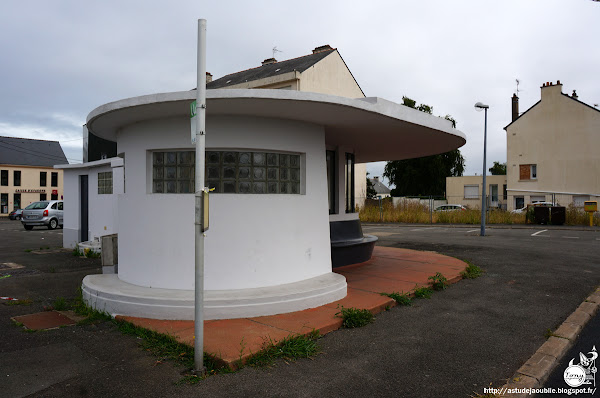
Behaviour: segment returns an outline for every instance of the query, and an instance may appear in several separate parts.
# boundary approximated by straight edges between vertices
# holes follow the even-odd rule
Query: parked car
[[[557,205],[551,202],[535,202],[537,203],[530,204],[522,208],[511,211],[513,213],[518,213],[518,214],[526,212],[528,207],[552,207],[557,206]]]
[[[443,205],[436,207],[434,211],[439,212],[444,212],[462,210],[467,210],[465,206],[454,204],[445,204],[447,205]]]
[[[14,220],[20,220],[22,217],[22,209],[15,209],[10,213],[9,214],[9,219]]]
[[[34,226],[45,226],[49,229],[53,229],[63,226],[63,201],[55,200],[49,200],[47,201],[43,201],[35,202],[29,205],[23,210],[21,222],[26,230],[32,230]]]

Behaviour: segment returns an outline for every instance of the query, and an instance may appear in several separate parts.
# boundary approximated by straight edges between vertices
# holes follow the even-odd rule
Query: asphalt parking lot
[[[427,300],[419,300],[411,307],[398,307],[378,315],[375,323],[359,329],[342,330],[327,335],[319,341],[322,353],[310,360],[300,360],[294,363],[278,362],[275,367],[266,369],[245,368],[237,373],[212,376],[197,385],[175,385],[184,369],[162,362],[138,348],[136,339],[119,333],[109,324],[67,327],[43,332],[29,333],[14,325],[9,317],[40,311],[58,297],[73,298],[84,274],[101,272],[99,261],[74,257],[71,252],[59,249],[62,239],[61,230],[50,231],[39,228],[26,232],[17,221],[0,220],[0,264],[12,263],[24,266],[7,272],[4,267],[0,275],[12,274],[0,280],[0,295],[32,299],[31,305],[0,305],[0,397],[131,396],[281,396],[304,397],[322,396],[465,397],[483,392],[483,387],[502,385],[543,343],[548,329],[553,330],[600,284],[600,230],[581,228],[487,228],[487,236],[480,238],[478,226],[447,226],[368,224],[363,226],[364,232],[379,236],[379,245],[433,251],[470,261],[486,270],[484,276],[473,280],[463,280]]]

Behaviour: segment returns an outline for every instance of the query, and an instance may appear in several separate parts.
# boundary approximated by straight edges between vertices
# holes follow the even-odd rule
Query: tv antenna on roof
[[[519,95],[519,91],[520,93],[519,86],[520,82],[519,79],[515,79],[516,81],[517,88],[516,89],[516,94],[518,98]]]
[[[272,48],[273,59],[274,58],[275,58],[276,53],[279,52],[284,52],[282,51],[277,49],[276,45],[275,47]]]

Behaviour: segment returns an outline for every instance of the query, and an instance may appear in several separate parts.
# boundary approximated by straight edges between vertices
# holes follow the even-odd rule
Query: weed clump
[[[342,326],[346,328],[352,328],[361,327],[373,322],[375,317],[373,315],[368,309],[346,308],[342,306],[339,312],[335,314],[342,319]]]
[[[447,278],[443,276],[439,271],[435,275],[428,277],[428,280],[430,280],[431,286],[434,291],[439,291],[443,290],[447,287],[448,283]]]
[[[411,306],[412,304],[412,300],[408,293],[403,293],[394,292],[390,293],[380,293],[382,296],[386,296],[393,299],[398,305],[407,306]]]
[[[252,356],[247,360],[246,364],[255,367],[259,367],[272,366],[277,358],[292,361],[301,358],[310,358],[320,352],[317,342],[320,336],[318,330],[314,330],[307,335],[290,335],[276,344],[270,339],[263,344],[262,350],[258,353]]]
[[[481,276],[483,274],[483,270],[479,267],[473,264],[468,261],[465,262],[469,265],[465,269],[462,273],[461,271],[461,276],[466,279],[474,279]]]
[[[416,288],[414,291],[414,297],[417,298],[426,298],[428,299],[432,297],[433,291],[431,288],[425,287],[419,287],[421,288]]]

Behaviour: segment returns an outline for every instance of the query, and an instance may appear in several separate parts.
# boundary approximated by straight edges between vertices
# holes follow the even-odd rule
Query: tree
[[[464,159],[459,150],[457,149],[446,153],[425,157],[396,161],[391,161],[386,164],[383,175],[388,178],[395,187],[391,192],[392,196],[424,196],[428,195],[441,196],[445,194],[446,181],[446,177],[451,176],[462,176],[464,169]],[[433,107],[427,105],[421,104],[417,107],[415,101],[407,97],[403,97],[403,105],[431,114],[433,111]],[[457,123],[450,115],[446,115],[445,119],[450,120],[455,128]]]
[[[367,186],[366,197],[369,199],[375,199],[377,196],[377,192],[375,191],[373,183],[371,181],[368,176],[369,176],[370,173],[368,171],[366,174],[366,188]]]
[[[492,175],[506,175],[507,172],[506,167],[506,163],[500,163],[496,161],[495,160],[493,165],[489,170]]]

